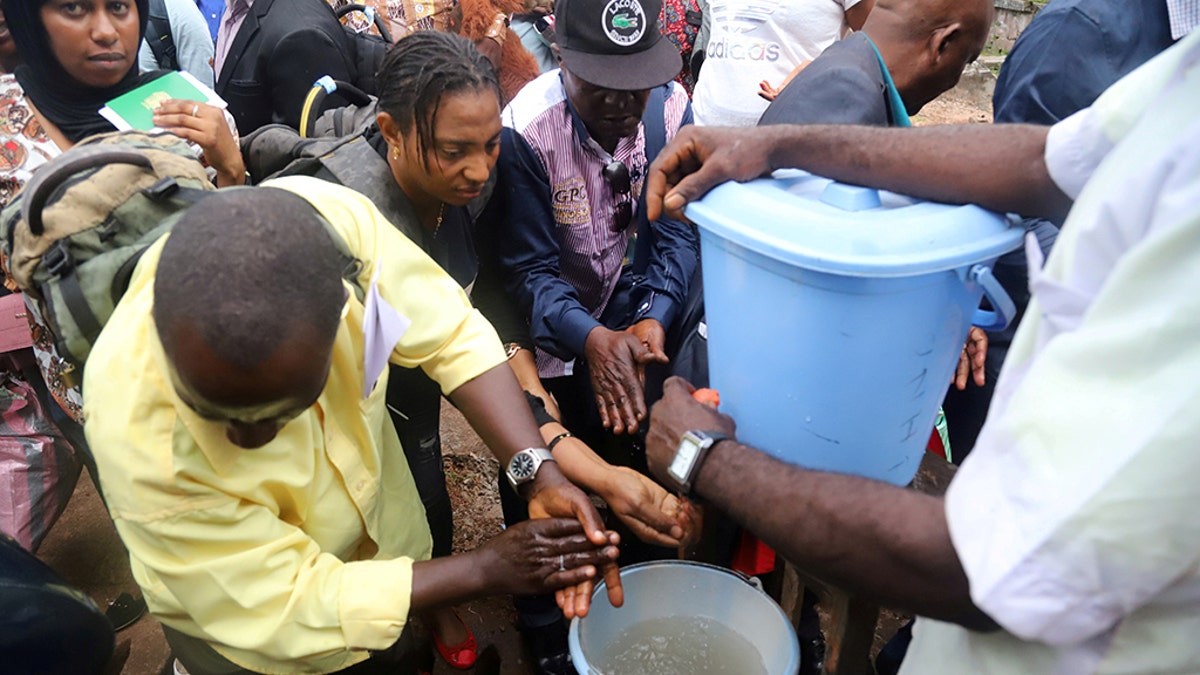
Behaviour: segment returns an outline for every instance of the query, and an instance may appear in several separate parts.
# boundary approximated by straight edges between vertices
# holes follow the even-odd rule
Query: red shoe
[[[432,631],[436,649],[443,659],[453,668],[463,670],[469,669],[474,666],[478,657],[476,638],[470,629],[455,612],[455,616],[463,626],[467,633],[467,637],[460,643],[448,646],[443,643],[436,632]]]

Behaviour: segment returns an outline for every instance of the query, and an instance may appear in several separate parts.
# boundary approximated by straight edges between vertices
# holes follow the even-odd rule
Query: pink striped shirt
[[[618,280],[635,229],[638,196],[642,191],[649,163],[645,154],[645,129],[640,125],[636,134],[621,139],[611,155],[592,139],[569,105],[559,72],[554,69],[528,84],[503,112],[503,124],[516,133],[536,158],[549,183],[549,195],[518,194],[516,187],[510,199],[549,199],[559,253],[557,264],[560,279],[570,284],[580,305],[595,322],[604,314]],[[663,106],[667,142],[675,135],[689,109],[687,94],[675,83]],[[602,175],[604,167],[615,159],[625,164],[629,171],[631,189],[628,195],[617,195]],[[536,356],[541,377],[555,377],[571,374],[573,361],[565,361],[539,348]],[[620,232],[612,228],[621,201],[630,201],[635,215]],[[577,335],[558,338],[568,345],[582,341]],[[519,223],[510,223],[509,227],[526,227]],[[502,164],[512,158],[501,157]],[[534,321],[538,321],[536,305]]]

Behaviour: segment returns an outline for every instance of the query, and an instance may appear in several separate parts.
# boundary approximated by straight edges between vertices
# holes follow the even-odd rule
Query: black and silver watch
[[[691,493],[692,484],[698,473],[701,465],[710,448],[718,442],[729,438],[727,435],[713,431],[690,430],[684,433],[677,448],[673,459],[667,470],[668,477],[675,483],[678,490],[685,496]]]
[[[521,486],[532,482],[536,477],[538,470],[544,462],[555,461],[551,452],[544,448],[527,448],[515,454],[510,460],[506,469],[507,477],[514,490],[518,490]]]

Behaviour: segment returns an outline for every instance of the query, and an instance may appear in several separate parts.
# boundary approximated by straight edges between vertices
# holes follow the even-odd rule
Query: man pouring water
[[[734,420],[692,400],[690,384],[673,378],[652,413],[646,453],[653,473],[681,490],[711,502],[752,530],[791,562],[852,592],[920,615],[902,673],[1032,673],[1197,672],[1200,664],[1200,522],[1194,516],[1200,497],[1200,384],[1199,316],[1200,242],[1200,39],[1195,33],[1112,87],[1093,106],[1051,128],[1007,125],[896,130],[855,127],[690,128],[683,131],[652,166],[648,202],[652,219],[662,209],[675,214],[721,181],[748,180],[782,167],[796,167],[835,179],[944,202],[968,203],[1029,216],[1070,213],[1049,261],[1030,260],[1032,301],[997,386],[995,399],[974,451],[955,476],[944,499],[855,476],[818,472],[783,463],[737,441]]]

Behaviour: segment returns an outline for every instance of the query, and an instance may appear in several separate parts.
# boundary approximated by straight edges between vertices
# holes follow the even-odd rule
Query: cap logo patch
[[[640,2],[636,0],[610,0],[603,11],[602,18],[602,27],[609,40],[618,46],[631,46],[637,43],[645,34],[647,22],[645,13]]]

